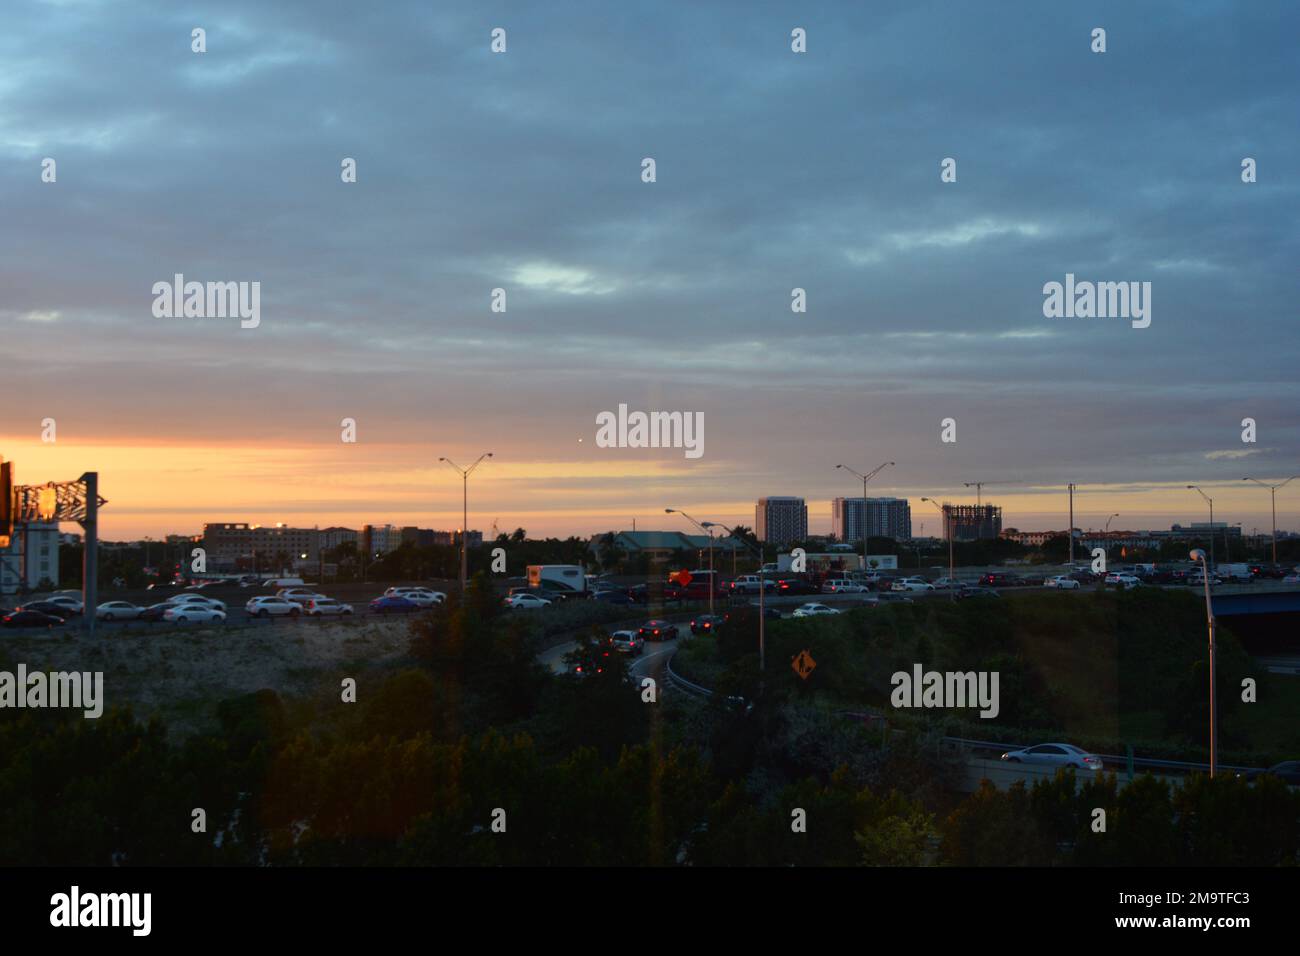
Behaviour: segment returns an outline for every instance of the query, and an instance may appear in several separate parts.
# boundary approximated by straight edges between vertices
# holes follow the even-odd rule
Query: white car
[[[310,616],[318,617],[348,615],[354,614],[351,604],[342,603],[332,598],[319,598],[312,600],[305,605],[305,612]]]
[[[828,615],[838,615],[840,611],[818,603],[808,603],[798,608],[793,612],[792,617],[799,618]]]
[[[193,603],[177,604],[165,611],[163,617],[164,621],[181,624],[190,623],[223,623],[226,619],[225,611]]]
[[[302,609],[300,605],[272,596],[262,596],[251,599],[245,606],[246,612],[251,616],[261,618],[280,616],[296,616],[301,613]]]
[[[1047,743],[1005,753],[1001,757],[1002,761],[1013,763],[1035,764],[1089,770],[1103,770],[1103,762],[1101,758],[1073,745],[1061,743]]]
[[[187,593],[172,596],[164,602],[171,605],[195,605],[225,612],[228,608],[224,602],[210,597],[192,593]]]
[[[1282,583],[1300,583],[1300,573],[1293,573],[1282,577]]]
[[[1141,582],[1136,576],[1130,574],[1120,573],[1111,573],[1106,575],[1105,584],[1114,584],[1126,590],[1139,586]]]
[[[843,579],[835,579],[824,582],[821,589],[823,593],[839,594],[858,593],[864,593],[870,590],[866,585]]]
[[[551,601],[530,593],[516,593],[504,599],[505,606],[514,609],[537,609],[550,605]]]
[[[1198,570],[1188,575],[1187,579],[1188,585],[1200,586],[1204,586],[1206,578],[1205,574],[1202,570]],[[1216,573],[1211,573],[1209,579],[1209,583],[1211,587],[1219,585],[1223,583],[1221,578]]]
[[[933,587],[938,590],[946,590],[963,587],[965,582],[958,579],[945,576],[936,579],[933,583]]]
[[[1071,590],[1070,589],[1080,589],[1080,582],[1066,575],[1058,575],[1044,580],[1043,587]]]
[[[930,591],[935,590],[935,586],[922,578],[912,577],[907,577],[895,581],[890,589],[897,592]]]
[[[124,601],[110,601],[99,605],[96,609],[96,619],[105,621],[124,620],[133,620],[138,618],[143,608]]]
[[[50,603],[55,604],[73,613],[81,613],[84,609],[83,603],[79,597],[74,597],[64,594],[58,594],[46,599]]]
[[[402,597],[422,608],[426,608],[440,605],[444,602],[446,597],[445,593],[423,588],[398,588],[389,590],[393,593],[387,596],[395,596]]]

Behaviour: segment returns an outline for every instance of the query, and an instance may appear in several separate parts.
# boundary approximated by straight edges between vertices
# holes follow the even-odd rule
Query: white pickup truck
[[[761,578],[757,575],[743,575],[736,578],[731,585],[732,591],[738,593],[758,593],[761,587],[770,592],[775,586],[774,580]]]

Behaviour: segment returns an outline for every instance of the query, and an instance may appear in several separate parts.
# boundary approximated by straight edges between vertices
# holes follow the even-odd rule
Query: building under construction
[[[994,540],[998,538],[1002,529],[1002,507],[989,504],[977,505],[943,505],[946,516],[945,535],[951,534],[953,541]]]

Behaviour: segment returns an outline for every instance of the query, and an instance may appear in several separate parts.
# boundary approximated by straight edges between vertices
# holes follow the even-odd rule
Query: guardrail
[[[1174,770],[1186,773],[1209,770],[1209,763],[1203,763],[1135,757],[1131,761],[1133,768]],[[1023,749],[1029,745],[946,736],[942,740],[969,751],[992,751],[998,754],[1013,750]],[[711,697],[714,691],[684,679],[673,670],[671,655],[666,665],[666,672],[671,683],[687,692],[699,697]],[[1094,754],[1102,759],[1104,764],[1117,765],[1121,768],[1127,768],[1130,764],[1130,758],[1123,755]],[[1217,770],[1237,772],[1259,771],[1265,768],[1218,764]],[[851,712],[842,712],[844,716],[860,719],[866,717],[873,721],[882,719],[880,715]]]
[[[1169,769],[1190,772],[1200,770],[1209,771],[1209,763],[1202,763],[1135,757],[1131,760],[1132,766],[1153,769]],[[955,737],[943,737],[944,741],[956,744],[964,749],[973,751],[984,750],[993,751],[999,754],[1013,750],[1024,749],[1026,745],[1001,742],[981,741]],[[1116,764],[1127,768],[1131,759],[1124,755],[1092,754],[1102,759],[1105,764]],[[1218,764],[1216,769],[1237,772],[1260,770],[1265,768]]]
[[[672,669],[672,658],[675,654],[670,656],[665,666],[669,684],[691,695],[704,698],[712,697],[714,692],[710,689],[694,683],[682,677]]]

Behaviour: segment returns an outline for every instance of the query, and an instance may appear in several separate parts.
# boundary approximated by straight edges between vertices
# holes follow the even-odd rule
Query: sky
[[[729,3],[315,2],[9,2],[0,13],[0,450],[28,485],[100,472],[104,538],[200,532],[204,521],[460,527],[461,480],[439,457],[465,464],[493,451],[470,480],[470,527],[562,535],[628,528],[692,530],[666,506],[705,520],[752,525],[758,496],[805,496],[813,533],[830,530],[830,498],[862,491],[838,463],[865,472],[888,460],[871,493],[911,498],[915,533],[937,534],[941,519],[920,496],[973,503],[972,480],[1022,530],[1066,527],[1066,482],[1077,482],[1076,526],[1145,529],[1208,519],[1196,483],[1215,499],[1215,519],[1267,530],[1270,494],[1240,479],[1300,474],[1297,320],[1300,200],[1297,184],[1300,7],[1288,2]],[[260,282],[260,324],[242,329],[238,318],[155,317],[153,285],[179,273],[194,281]],[[1123,318],[1045,318],[1043,285],[1078,280],[1151,282],[1151,326],[1139,329]],[[702,414],[705,450],[598,447],[596,416],[619,408]],[[1300,529],[1300,480],[1278,493],[1278,526]],[[1242,158],[1257,160],[1257,182],[1242,183]],[[807,53],[791,52],[793,28],[806,30]],[[806,290],[807,312],[791,312],[792,289]],[[193,28],[205,29],[207,53],[191,52]],[[1106,52],[1091,52],[1093,28],[1106,29]],[[340,179],[344,157],[356,159],[356,183]],[[941,182],[943,159],[956,159],[956,182]],[[356,442],[341,441],[343,419],[356,420]],[[506,52],[489,49],[496,27],[506,30]],[[56,160],[56,182],[42,182],[43,159]],[[644,158],[655,159],[656,182],[642,182]],[[1242,442],[1243,418],[1256,421],[1255,442]],[[506,312],[491,310],[495,288],[506,290]],[[955,442],[941,441],[944,418],[955,419]]]

